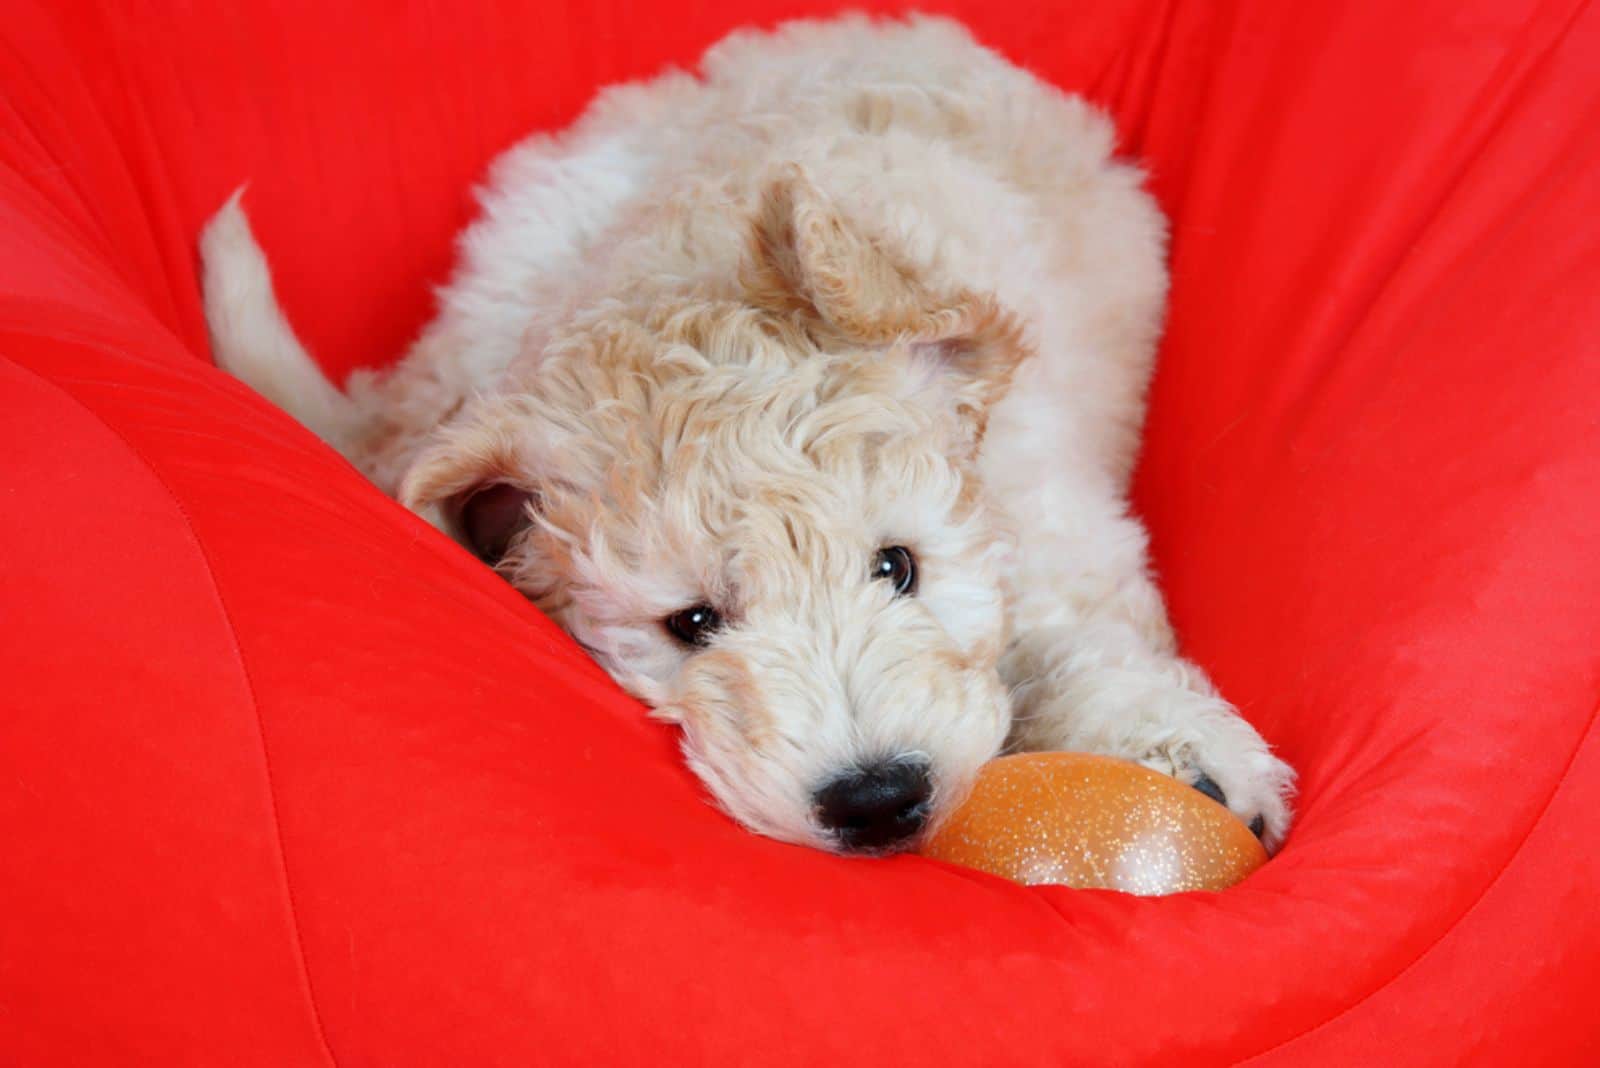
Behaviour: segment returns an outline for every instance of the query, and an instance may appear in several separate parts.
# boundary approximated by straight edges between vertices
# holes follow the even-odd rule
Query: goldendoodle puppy
[[[828,849],[875,852],[907,847],[963,793],[980,764],[1006,749],[1062,748],[1119,755],[1175,775],[1220,798],[1276,847],[1288,828],[1292,773],[1176,647],[1126,496],[1164,302],[1164,222],[1134,166],[1113,159],[1113,131],[1104,116],[988,52],[950,21],[845,19],[733,35],[706,54],[698,77],[679,72],[605,91],[570,132],[527,139],[496,163],[437,318],[392,372],[357,375],[342,392],[322,378],[285,323],[237,197],[203,235],[208,316],[219,362],[306,423],[398,499],[458,538],[555,619],[629,690],[683,729],[686,757],[723,807],[755,831]]]

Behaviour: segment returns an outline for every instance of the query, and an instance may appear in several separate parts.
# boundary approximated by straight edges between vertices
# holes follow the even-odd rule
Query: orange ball
[[[1173,778],[1121,759],[1084,754],[1055,752],[1022,754],[995,759],[983,768],[969,797],[936,831],[921,850],[924,855],[985,871],[1026,885],[1055,884],[1079,888],[1104,888],[1142,895],[1158,895],[1197,890],[1221,890],[1235,883],[1267,861],[1265,850],[1249,829],[1223,806]]]

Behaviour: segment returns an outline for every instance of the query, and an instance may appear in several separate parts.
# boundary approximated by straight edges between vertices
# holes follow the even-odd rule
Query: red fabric
[[[676,756],[675,743],[517,596],[278,413],[208,365],[192,252],[197,226],[241,180],[293,321],[332,371],[391,359],[426,316],[485,161],[524,132],[568,121],[595,86],[687,60],[734,24],[827,9],[830,3],[484,5],[289,2],[187,5],[13,1],[0,28],[0,1062],[22,1065],[725,1063],[1571,1064],[1600,1062],[1600,859],[1594,851],[1600,768],[1600,11],[1581,0],[1442,0],[1381,4],[1112,0],[1055,11],[966,0],[943,4],[1020,62],[1111,107],[1175,222],[1174,292],[1139,493],[1185,644],[1302,772],[1301,821],[1281,855],[1232,892],[1162,900],[1019,888],[919,859],[845,860],[748,836],[712,809]]]

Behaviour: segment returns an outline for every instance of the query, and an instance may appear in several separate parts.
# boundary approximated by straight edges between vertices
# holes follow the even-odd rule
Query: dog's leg
[[[1012,750],[1077,750],[1124,757],[1174,776],[1223,801],[1275,849],[1289,826],[1293,774],[1248,722],[1217,694],[1203,670],[1178,655],[1159,594],[1145,571],[1142,530],[1119,514],[1101,525],[1118,537],[1089,539],[1096,545],[1120,544],[1121,567],[1109,574],[1099,570],[1094,589],[1076,597],[1070,589],[1019,597],[1014,638],[1000,667],[1013,692],[1014,726],[1008,745]]]

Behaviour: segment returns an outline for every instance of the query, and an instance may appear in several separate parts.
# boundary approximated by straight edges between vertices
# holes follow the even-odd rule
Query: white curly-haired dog
[[[832,850],[878,852],[908,846],[966,790],[980,765],[1004,750],[1071,749],[1122,756],[1177,776],[1225,802],[1274,848],[1287,832],[1292,772],[1177,649],[1126,496],[1165,296],[1164,221],[1133,166],[1113,160],[1114,132],[1100,113],[999,58],[950,21],[846,19],[735,34],[706,53],[699,78],[678,72],[605,91],[569,133],[527,139],[497,162],[438,316],[392,373],[355,375],[343,393],[323,379],[279,313],[267,269],[235,196],[202,236],[207,312],[219,362],[300,419],[402,502],[461,540],[557,621],[626,688],[682,728],[687,759],[725,809],[755,831]]]

